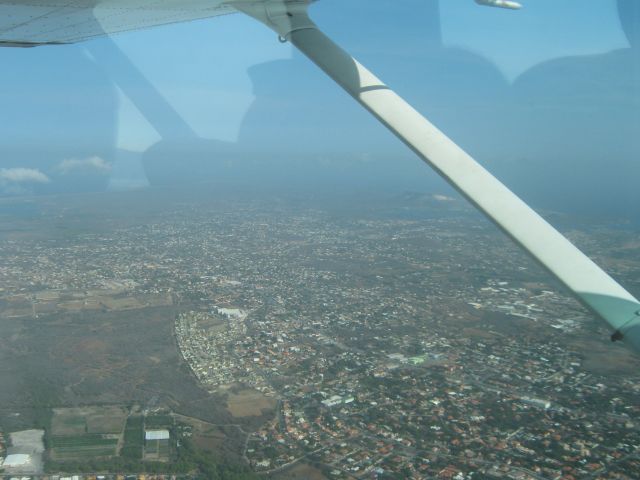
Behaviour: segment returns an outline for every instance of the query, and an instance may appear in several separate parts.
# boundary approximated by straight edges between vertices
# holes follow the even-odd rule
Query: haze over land
[[[639,467],[638,358],[621,345],[610,343],[608,330],[579,306],[535,264],[466,203],[438,194],[320,196],[190,188],[111,193],[8,198],[0,200],[0,385],[0,458],[3,454],[2,435],[37,427],[46,438],[45,469],[50,472],[117,474],[142,471],[189,476],[194,473],[242,471],[243,479],[256,472],[319,478],[395,478],[410,475],[434,476],[445,469],[463,475],[480,471],[489,479],[523,471],[553,477],[568,471],[578,477],[611,478]],[[556,217],[564,232],[634,294],[640,294],[639,230]],[[170,433],[168,441],[144,440],[145,433],[160,428]]]
[[[406,190],[447,191],[443,182],[289,45],[279,45],[271,32],[247,18],[233,16],[128,34],[78,45],[0,50],[0,61],[6,67],[0,81],[0,122],[4,131],[0,151],[0,192],[5,195],[87,191],[222,181],[252,186],[265,184],[308,191],[369,189],[401,192]],[[445,2],[412,0],[405,2],[351,0],[346,2],[323,0],[312,7],[315,18],[338,40],[506,183],[539,209],[638,219],[640,165],[638,56],[639,8],[634,0],[592,2],[587,9],[581,1],[536,0],[517,13],[478,7],[472,0]]]

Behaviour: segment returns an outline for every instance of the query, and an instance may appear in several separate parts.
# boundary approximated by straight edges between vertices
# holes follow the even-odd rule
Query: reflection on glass
[[[50,475],[131,479],[141,473],[177,478],[450,478],[633,478],[639,468],[638,356],[622,344],[609,342],[610,332],[543,271],[300,54],[250,18],[232,15],[89,40],[79,44],[0,49],[0,460],[0,478]],[[479,7],[475,2],[326,0],[313,4],[312,15],[321,27],[539,211],[635,296],[640,295],[639,190],[638,4],[634,0],[605,1],[585,7],[584,2],[528,1],[517,11]],[[85,29],[114,28],[103,7],[92,12]]]

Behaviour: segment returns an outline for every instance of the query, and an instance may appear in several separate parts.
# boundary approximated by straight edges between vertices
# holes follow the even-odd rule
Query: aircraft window
[[[640,473],[640,303],[640,141],[640,7],[635,0],[520,0],[323,0],[311,3],[310,16],[322,31],[389,86],[380,83],[325,46],[314,51],[314,32],[293,13],[289,30],[276,33],[250,16],[222,2],[133,2],[128,7],[106,0],[51,7],[0,0],[0,131],[0,478],[423,479],[627,479]],[[532,226],[521,239],[509,223],[498,228],[477,210],[509,210],[511,203],[486,206],[469,192],[460,193],[420,159],[423,135],[401,141],[384,126],[411,131],[417,121],[390,101],[391,88],[598,264],[628,296],[618,303],[596,291],[571,291],[574,276],[580,283],[584,265],[570,263],[569,280],[526,254],[530,244],[554,247]],[[352,85],[381,123],[295,47],[328,61],[324,68],[348,88]],[[477,170],[453,172],[473,187]],[[281,22],[276,8],[268,18]]]

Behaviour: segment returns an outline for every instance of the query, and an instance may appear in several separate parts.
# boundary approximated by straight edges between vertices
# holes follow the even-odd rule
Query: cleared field
[[[224,319],[216,315],[208,315],[199,318],[197,322],[200,327],[208,331],[213,332],[217,332],[225,330],[228,328],[228,322]]]
[[[43,439],[44,431],[32,429],[18,432],[14,432],[10,434],[10,438],[12,446],[17,449],[24,449],[31,452],[40,453],[44,451]]]
[[[72,448],[70,447],[59,448],[51,451],[51,458],[56,461],[79,460],[84,460],[94,458],[110,457],[115,455],[115,447],[110,447],[92,446],[90,447],[85,447],[81,448],[77,447]]]
[[[103,406],[97,407],[61,408],[54,409],[54,414],[52,420],[52,436],[78,436],[86,433],[91,434],[120,434],[123,430],[127,414],[126,409],[116,406]]]
[[[124,427],[128,412],[125,408],[117,406],[94,406],[92,407],[58,408],[53,410],[50,444],[51,458],[56,461],[83,460],[93,458],[109,457],[117,455],[118,443]]]
[[[172,415],[149,415],[145,417],[145,425],[146,429],[152,429],[162,427],[171,427],[174,423]]]
[[[144,306],[137,298],[133,297],[114,298],[112,297],[101,297],[100,302],[107,308],[111,310],[138,309]]]
[[[124,425],[124,417],[102,415],[97,416],[92,416],[87,418],[87,433],[119,434],[122,432]]]
[[[76,436],[55,436],[51,437],[51,452],[53,460],[60,460],[83,459],[97,457],[105,457],[115,455],[118,442],[118,438],[110,438],[99,435],[80,435]]]
[[[227,400],[228,409],[234,417],[241,417],[258,416],[262,415],[264,410],[273,410],[278,402],[274,398],[265,396],[263,393],[253,389],[244,389],[235,394],[230,393]]]
[[[169,441],[161,441],[158,447],[158,454],[160,458],[164,458],[168,459],[171,450]]]
[[[139,301],[151,307],[166,306],[173,304],[173,300],[171,294],[148,294],[146,295],[140,295],[137,297]]]
[[[171,449],[169,440],[152,440],[146,442],[144,450],[144,460],[161,461],[169,461]]]
[[[124,443],[120,453],[124,458],[141,459],[143,454],[144,436],[144,424],[142,416],[130,416],[127,420],[124,432]]]
[[[327,480],[327,477],[319,470],[309,465],[305,464],[299,464],[284,472],[275,476],[276,480]]]
[[[52,448],[69,447],[79,447],[100,446],[115,445],[119,442],[117,438],[106,438],[101,435],[83,435],[79,436],[50,437],[52,438],[50,439]]]
[[[54,416],[52,420],[52,433],[57,436],[62,435],[79,435],[85,433],[86,429],[86,422],[84,417],[72,415],[58,415],[54,413]]]

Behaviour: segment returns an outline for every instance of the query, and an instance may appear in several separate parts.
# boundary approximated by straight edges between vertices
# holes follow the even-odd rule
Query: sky
[[[427,190],[449,194],[448,187],[306,59],[257,22],[239,14],[121,34],[76,45],[0,50],[0,124],[5,132],[0,144],[0,195],[125,189],[179,183],[215,181],[269,184],[305,190],[378,189],[382,191]],[[639,176],[640,68],[633,40],[640,34],[638,8],[634,0],[612,0],[523,0],[524,8],[518,11],[481,7],[471,0],[320,0],[311,7],[312,16],[325,32],[354,55],[483,164],[537,208],[637,218],[640,202]],[[625,17],[623,30],[618,12]]]

